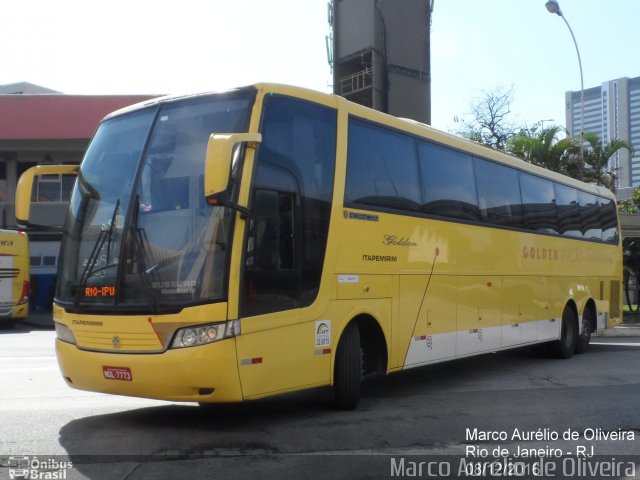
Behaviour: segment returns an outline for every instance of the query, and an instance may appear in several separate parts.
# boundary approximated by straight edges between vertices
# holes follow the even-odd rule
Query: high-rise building
[[[610,161],[612,167],[618,168],[618,198],[622,200],[629,198],[634,189],[640,185],[640,77],[630,78],[626,77],[605,82],[598,87],[589,88],[584,90],[584,131],[597,133],[604,142],[609,142],[615,139],[622,140],[628,143],[634,150],[633,156],[625,149],[621,149]],[[568,133],[572,136],[578,138],[582,129],[581,121],[581,91],[570,91],[565,94],[566,121]]]
[[[354,102],[397,116],[410,118],[430,124],[430,22],[433,0],[329,0],[329,20],[332,30],[329,40],[329,61],[333,70],[334,92]]]

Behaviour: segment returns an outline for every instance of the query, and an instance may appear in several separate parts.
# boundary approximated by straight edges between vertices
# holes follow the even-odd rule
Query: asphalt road
[[[382,478],[419,476],[477,477],[466,470],[487,461],[519,462],[522,452],[535,452],[533,459],[544,466],[553,461],[556,469],[545,478],[561,478],[560,472],[583,478],[610,477],[602,469],[613,462],[618,478],[631,477],[640,476],[640,337],[596,337],[589,353],[566,360],[549,359],[529,349],[472,358],[386,376],[373,376],[365,382],[362,403],[356,411],[344,412],[331,409],[331,391],[324,389],[282,396],[250,403],[209,407],[102,395],[67,388],[57,369],[53,347],[54,331],[23,326],[0,333],[0,479],[8,478],[18,459],[38,460],[37,471],[64,474],[66,478],[116,479],[237,478]],[[409,469],[413,464],[424,462],[421,476]],[[593,453],[594,457],[578,456]]]

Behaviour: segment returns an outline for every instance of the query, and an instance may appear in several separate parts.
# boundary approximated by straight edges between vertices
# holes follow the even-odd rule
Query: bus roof
[[[369,120],[386,125],[392,128],[439,143],[470,154],[492,160],[522,170],[599,195],[615,199],[615,195],[605,187],[586,183],[556,172],[534,165],[514,156],[434,128],[426,124],[410,119],[397,117],[351,102],[344,98],[334,94],[320,92],[302,87],[273,83],[259,83],[252,85],[221,91],[213,91],[194,94],[171,95],[150,99],[118,110],[106,116],[103,120],[155,105],[215,94],[225,94],[253,89],[263,93],[274,93],[298,97],[336,108],[346,109],[348,113]]]

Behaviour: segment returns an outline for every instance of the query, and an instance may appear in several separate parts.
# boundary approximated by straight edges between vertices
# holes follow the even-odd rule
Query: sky
[[[82,0],[23,0],[3,3],[0,36],[0,85],[27,81],[69,94],[172,94],[222,90],[261,81],[292,84],[330,93],[331,76],[327,58],[325,38],[329,31],[326,0],[136,0],[101,2]],[[513,88],[512,121],[519,123],[565,124],[564,91],[580,89],[580,77],[576,52],[571,35],[563,19],[545,10],[545,0],[434,0],[431,40],[432,126],[449,131],[456,128],[453,118],[468,115],[472,101],[497,88]],[[585,89],[615,78],[640,76],[640,36],[634,28],[640,17],[640,0],[559,0],[562,11],[574,31],[582,59]]]

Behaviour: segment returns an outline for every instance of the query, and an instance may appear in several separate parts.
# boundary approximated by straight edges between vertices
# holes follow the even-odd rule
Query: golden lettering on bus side
[[[559,254],[558,249],[549,248],[543,247],[530,247],[524,246],[522,256],[526,259],[548,261],[553,261],[557,262],[559,258]]]
[[[522,258],[528,260],[537,260],[545,262],[578,263],[589,264],[597,263],[601,264],[610,263],[611,259],[603,252],[594,251],[589,249],[578,249],[572,248],[562,249],[541,247],[523,246],[522,253]]]

